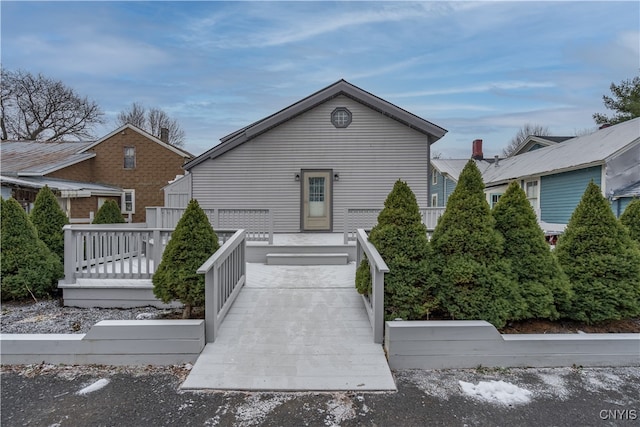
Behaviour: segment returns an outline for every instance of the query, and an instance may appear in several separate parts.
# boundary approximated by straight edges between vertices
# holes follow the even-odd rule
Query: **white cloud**
[[[432,90],[418,90],[409,92],[393,93],[386,96],[396,98],[420,97],[424,96],[445,95],[469,93],[477,93],[488,92],[496,90],[513,90],[534,89],[555,87],[555,84],[551,82],[537,82],[515,81],[506,81],[502,82],[486,83],[477,85],[454,87]]]

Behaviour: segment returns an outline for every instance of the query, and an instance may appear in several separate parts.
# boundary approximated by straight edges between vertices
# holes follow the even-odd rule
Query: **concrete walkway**
[[[354,288],[355,264],[344,266],[268,266],[260,264],[247,264],[247,284],[237,298],[221,327],[216,341],[206,346],[183,385],[183,389],[323,391],[348,390],[397,390],[381,345],[373,343],[371,327],[361,298]]]

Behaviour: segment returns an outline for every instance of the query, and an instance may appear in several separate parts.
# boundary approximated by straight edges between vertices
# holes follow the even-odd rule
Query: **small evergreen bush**
[[[0,251],[1,259],[1,283],[0,287],[3,300],[49,297],[56,290],[57,280],[63,276],[63,267],[58,257],[52,253],[43,241],[38,238],[37,232],[24,210],[16,200],[12,199],[0,201],[1,227],[0,231],[1,247]]]
[[[422,223],[415,195],[404,181],[398,180],[389,194],[379,215],[377,225],[371,230],[369,239],[376,248],[389,268],[389,273],[385,274],[385,318],[391,320],[399,317],[406,320],[423,318],[431,307],[425,293],[425,281],[428,271],[428,244],[426,227]],[[366,280],[370,290],[371,281],[368,262],[364,261],[358,270],[359,291],[365,290],[363,284]]]
[[[637,242],[640,246],[640,199],[635,199],[628,204],[620,218],[620,220],[623,225],[627,227],[631,238]]]
[[[34,207],[30,215],[30,219],[37,231],[40,239],[46,244],[48,248],[62,260],[64,259],[64,242],[63,227],[70,222],[66,215],[60,207],[55,196],[47,185],[38,192],[35,200]]]
[[[536,216],[523,190],[518,183],[514,181],[509,186],[494,208],[492,214],[496,222],[496,228],[504,238],[504,257],[511,262],[512,270],[526,304],[526,309],[521,315],[521,319],[536,318],[544,318],[555,320],[568,309],[572,294],[569,282],[553,253],[546,242],[543,231],[538,224]]]
[[[107,200],[100,208],[97,213],[94,219],[93,224],[109,224],[126,223],[122,215],[120,208],[115,200]]]
[[[520,318],[525,310],[524,301],[517,286],[508,260],[503,257],[504,238],[495,229],[495,220],[491,215],[489,206],[485,199],[484,188],[480,172],[474,161],[470,160],[462,171],[455,189],[448,201],[446,210],[440,219],[432,235],[431,244],[432,257],[430,283],[444,313],[456,319],[468,319],[485,320],[498,327],[504,326],[507,321]]]
[[[568,276],[575,292],[574,300],[569,315],[576,320],[591,323],[637,317],[640,313],[640,251],[631,239],[627,230],[615,217],[607,201],[596,184],[592,181],[588,186],[580,202],[573,213],[564,233],[560,236],[555,251],[562,267]]]
[[[197,269],[219,248],[218,237],[212,228],[206,215],[196,200],[191,200],[176,227],[165,249],[161,262],[153,276],[154,295],[165,303],[178,300],[184,304],[183,318],[190,318],[192,306],[203,306],[205,301],[205,276],[197,273]]]

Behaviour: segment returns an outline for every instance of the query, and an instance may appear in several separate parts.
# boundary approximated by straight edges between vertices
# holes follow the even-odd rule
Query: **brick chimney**
[[[483,150],[482,146],[483,140],[481,139],[477,139],[473,141],[472,146],[472,159],[479,160],[483,160]]]
[[[169,142],[169,129],[164,127],[160,129],[160,140],[168,144]]]

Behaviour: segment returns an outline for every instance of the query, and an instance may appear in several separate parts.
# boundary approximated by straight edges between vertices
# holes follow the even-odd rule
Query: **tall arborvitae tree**
[[[1,276],[1,292],[2,300],[48,297],[55,291],[58,279],[63,276],[63,267],[57,256],[52,253],[43,241],[38,238],[37,232],[24,210],[16,200],[12,199],[0,201],[0,209],[1,223],[0,234],[1,248],[0,252]]]
[[[115,200],[107,200],[100,208],[97,213],[94,219],[93,224],[109,224],[126,223],[121,212],[120,208]]]
[[[39,191],[35,200],[34,207],[30,215],[30,219],[37,231],[40,238],[49,248],[54,253],[62,260],[64,259],[64,244],[63,227],[70,222],[66,215],[61,209],[53,192],[46,186]]]
[[[537,222],[537,218],[523,190],[518,183],[514,181],[509,186],[492,211],[493,216],[496,221],[496,228],[504,238],[504,257],[511,262],[512,269],[526,304],[526,309],[522,314],[521,318],[541,318],[556,319],[569,308],[572,292],[567,278],[545,240],[544,234]]]
[[[161,262],[153,276],[154,295],[165,303],[178,299],[184,306],[183,318],[191,317],[191,307],[205,305],[205,276],[197,273],[197,269],[219,248],[218,237],[212,228],[206,215],[196,200],[191,200],[176,227],[164,251]]]
[[[472,319],[485,320],[498,327],[504,326],[508,320],[517,319],[521,317],[525,307],[524,301],[516,284],[509,262],[503,256],[503,239],[499,232],[495,230],[495,222],[484,194],[484,185],[479,171],[474,161],[470,160],[462,171],[457,185],[447,204],[447,208],[434,231],[431,241],[432,261],[431,285],[445,313],[456,319]]]
[[[407,320],[412,319],[419,319],[425,316],[429,310],[433,308],[432,301],[425,297],[425,281],[428,269],[428,249],[427,230],[421,220],[421,216],[414,193],[405,182],[398,180],[385,201],[383,209],[379,215],[377,225],[371,230],[369,238],[380,254],[390,270],[385,276],[385,316],[388,320],[399,318]],[[368,276],[368,266],[359,268],[359,275],[364,275],[363,280],[371,280]],[[358,290],[363,290],[361,285]]]
[[[640,199],[633,199],[625,209],[622,215],[620,216],[620,220],[623,225],[627,227],[631,238],[637,242],[640,246]]]
[[[572,215],[565,231],[560,237],[555,251],[562,267],[568,276],[576,293],[569,315],[574,319],[591,323],[635,317],[640,315],[640,250],[631,239],[627,230],[615,217],[609,204],[597,185],[591,181],[580,202]]]

